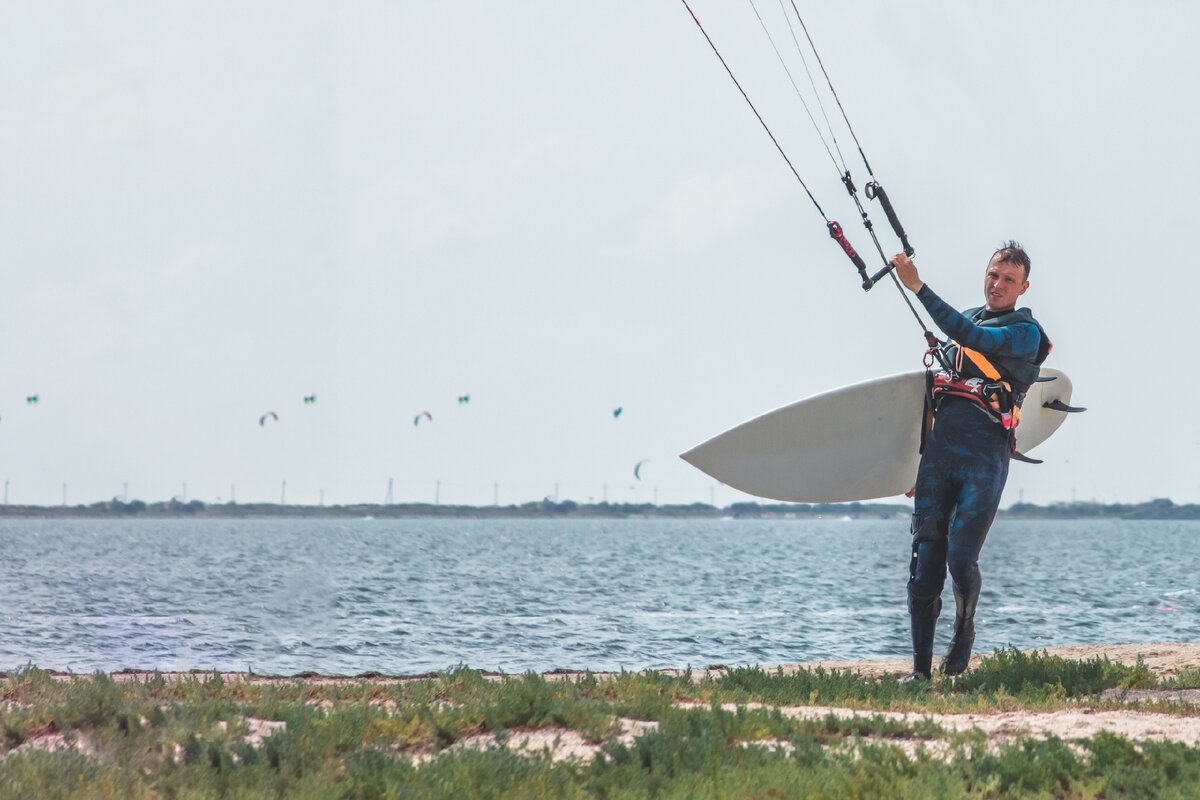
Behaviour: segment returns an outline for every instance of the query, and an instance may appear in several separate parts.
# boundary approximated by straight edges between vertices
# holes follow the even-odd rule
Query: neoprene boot
[[[958,584],[954,584],[953,588],[956,604],[955,633],[948,652],[941,662],[939,668],[944,674],[952,676],[961,674],[968,669],[975,635],[973,620],[980,590],[979,585],[965,591],[961,590]]]
[[[910,584],[908,602],[911,625],[913,648],[913,672],[909,680],[919,677],[930,679],[932,670],[932,654],[936,621],[941,610],[942,602],[940,596],[922,597],[914,595],[913,589]]]

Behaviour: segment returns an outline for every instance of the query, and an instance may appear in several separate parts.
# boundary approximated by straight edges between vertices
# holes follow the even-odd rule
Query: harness
[[[980,378],[956,378],[947,372],[940,372],[934,375],[932,389],[933,408],[935,415],[945,397],[960,397],[975,403],[993,420],[1007,430],[1013,430],[1020,424],[1020,402],[1024,398],[1016,399],[1009,383],[1002,381],[990,382]]]
[[[1028,322],[1037,326],[1040,336],[1039,349],[1034,362],[999,356],[988,356],[952,341],[940,345],[940,353],[927,352],[929,364],[935,355],[944,368],[937,373],[927,372],[926,407],[934,415],[947,397],[963,398],[975,404],[1008,433],[1010,447],[1015,453],[1016,443],[1015,433],[1020,421],[1020,408],[1028,389],[1037,379],[1041,365],[1049,355],[1052,345],[1041,326],[1027,309],[1015,310],[984,320],[982,307],[967,310],[964,315],[983,327],[1001,327]]]

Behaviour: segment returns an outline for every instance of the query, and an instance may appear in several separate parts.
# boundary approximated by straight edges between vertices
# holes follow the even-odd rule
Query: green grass
[[[1114,706],[1095,697],[1110,688],[1179,688],[1200,677],[1186,674],[1160,684],[1142,663],[1129,667],[1100,658],[1084,662],[1007,650],[994,652],[966,675],[913,685],[822,669],[794,673],[743,668],[705,677],[656,673],[587,674],[556,679],[531,674],[490,678],[466,667],[403,683],[362,680],[321,684],[299,680],[260,682],[206,675],[121,682],[102,674],[62,681],[34,667],[9,675],[0,685],[0,798],[760,798],[1200,798],[1200,750],[1172,743],[1134,743],[1106,733],[1078,742],[1036,738],[990,748],[980,733],[947,733],[922,715],[947,712]],[[592,763],[554,762],[547,753],[520,752],[503,744],[521,730],[567,729],[601,748]],[[817,705],[861,709],[855,718],[795,719],[778,708]],[[630,742],[617,741],[621,717],[658,723]],[[256,746],[247,740],[253,719],[286,723]],[[484,751],[453,746],[469,736],[494,733],[503,746]],[[53,752],[27,746],[57,734],[70,746]],[[928,744],[911,755],[897,744],[914,739]],[[914,711],[903,722],[871,711]],[[1174,713],[1197,713],[1196,708],[1174,708]]]

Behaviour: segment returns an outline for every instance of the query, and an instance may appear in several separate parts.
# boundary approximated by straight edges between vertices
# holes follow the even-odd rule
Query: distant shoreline
[[[566,518],[631,519],[906,519],[912,511],[909,504],[841,503],[806,504],[741,502],[722,507],[701,503],[681,505],[558,502],[548,499],[516,505],[467,506],[424,503],[324,505],[253,503],[209,503],[173,500],[153,503],[114,500],[84,505],[0,505],[0,518],[44,519],[49,518],[127,518],[237,519],[258,518],[288,519],[435,518],[460,519]],[[1165,498],[1135,504],[1059,503],[1042,506],[1020,502],[998,512],[999,519],[1103,519],[1200,520],[1200,505],[1178,505]]]

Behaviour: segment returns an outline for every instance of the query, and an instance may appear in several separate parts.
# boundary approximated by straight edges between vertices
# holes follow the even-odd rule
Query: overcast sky
[[[543,498],[674,503],[748,500],[677,459],[688,447],[761,412],[845,384],[921,367],[922,336],[892,284],[863,294],[853,270],[679,0],[578,3],[259,2],[145,3],[13,2],[0,9],[0,326],[0,471],[10,503],[73,503],[187,495],[189,501],[383,502],[391,479],[396,502],[517,503]],[[912,239],[923,278],[956,308],[980,304],[985,261],[1004,238],[1021,239],[1034,260],[1026,300],[1056,343],[1048,365],[1067,371],[1086,414],[1073,417],[1036,452],[1045,465],[1014,464],[1004,502],[1200,500],[1194,339],[1200,64],[1193,41],[1200,9],[1186,2],[1157,3],[1153,14],[1127,3],[797,2],[877,177],[887,188]],[[875,267],[881,262],[748,2],[688,0],[822,205]],[[755,0],[777,36],[788,37],[777,0]],[[838,140],[859,185],[869,179],[843,127]],[[871,207],[887,252],[900,249],[876,207]]]

